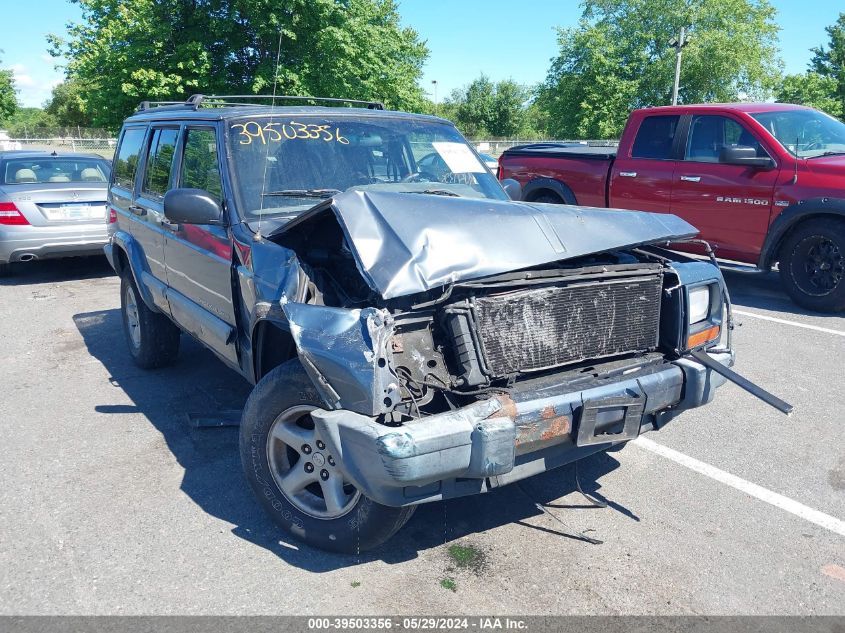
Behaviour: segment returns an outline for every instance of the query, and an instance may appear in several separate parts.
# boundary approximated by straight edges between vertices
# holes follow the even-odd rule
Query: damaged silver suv
[[[347,552],[377,547],[402,527],[418,504],[487,491],[585,457],[663,426],[682,411],[706,404],[732,371],[728,301],[720,271],[714,265],[670,253],[658,245],[693,237],[697,230],[675,216],[514,202],[452,124],[439,118],[383,110],[379,104],[332,100],[331,106],[253,105],[198,95],[178,104],[145,103],[123,124],[109,191],[111,238],[105,252],[121,279],[121,310],[129,352],[140,367],[155,368],[175,360],[182,332],[193,336],[255,386],[241,417],[241,454],[244,471],[260,503],[291,535],[319,548]]]

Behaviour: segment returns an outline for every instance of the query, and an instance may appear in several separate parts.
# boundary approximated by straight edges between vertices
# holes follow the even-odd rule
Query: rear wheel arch
[[[556,197],[561,204],[577,205],[576,197],[568,185],[558,180],[550,178],[539,178],[528,182],[523,189],[522,200],[532,202],[551,202],[551,200],[541,200],[544,198]]]
[[[276,367],[297,356],[296,348],[293,338],[285,324],[270,320],[262,320],[257,323],[253,329],[252,342],[254,365],[254,374],[256,383]]]

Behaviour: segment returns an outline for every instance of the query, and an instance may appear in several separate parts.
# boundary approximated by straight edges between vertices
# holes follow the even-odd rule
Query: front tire
[[[797,304],[807,309],[824,312],[835,312],[845,310],[845,221],[819,218],[802,223],[788,235],[783,244],[780,254],[780,274],[786,291]]]
[[[178,354],[180,341],[180,330],[167,316],[151,310],[141,298],[130,271],[126,270],[121,277],[121,312],[123,327],[128,349],[136,365],[144,369],[158,368],[171,364]]]
[[[560,204],[566,204],[566,202],[558,196],[554,194],[550,193],[545,193],[538,196],[531,201],[534,202],[541,203]]]
[[[379,546],[395,534],[413,514],[414,507],[395,508],[382,505],[366,497],[346,480],[314,427],[308,412],[323,405],[297,358],[275,368],[258,382],[244,408],[240,430],[240,452],[244,472],[258,500],[274,521],[295,538],[320,549],[343,553],[355,553]]]

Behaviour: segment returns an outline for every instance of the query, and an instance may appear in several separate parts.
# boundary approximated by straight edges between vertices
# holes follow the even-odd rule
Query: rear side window
[[[163,197],[169,187],[171,171],[179,129],[155,129],[151,138],[144,178],[144,185],[142,190],[145,194],[157,197]]]
[[[680,116],[673,116],[661,115],[647,117],[641,123],[633,145],[631,154],[632,158],[640,158],[664,160],[673,158],[673,144]]]
[[[114,161],[114,185],[130,190],[133,189],[135,175],[137,171],[138,162],[141,149],[146,131],[144,128],[127,128],[124,133]]]
[[[182,162],[180,186],[186,188],[195,188],[204,190],[208,192],[219,201],[222,200],[222,187],[217,155],[217,148],[215,130],[208,128],[187,129]]]

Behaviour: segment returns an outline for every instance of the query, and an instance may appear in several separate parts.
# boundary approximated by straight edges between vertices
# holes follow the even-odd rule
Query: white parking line
[[[640,437],[632,442],[641,448],[666,458],[690,469],[743,492],[749,495],[842,536],[845,536],[845,521],[811,508],[791,499],[736,476],[658,443],[644,437]]]
[[[733,309],[732,312],[739,315],[755,318],[798,327],[841,336],[845,336],[845,331],[838,330],[792,321],[778,318],[740,310]]]

